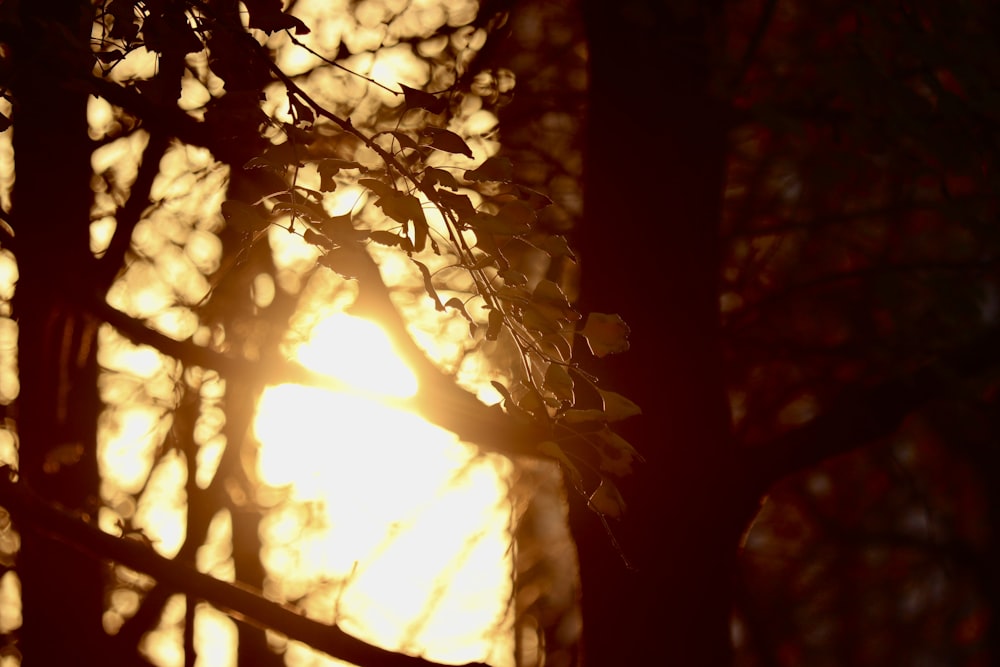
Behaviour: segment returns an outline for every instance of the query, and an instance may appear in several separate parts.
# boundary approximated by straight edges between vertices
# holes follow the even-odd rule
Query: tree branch
[[[267,600],[259,592],[210,577],[185,564],[163,557],[136,541],[114,537],[63,511],[49,505],[33,494],[24,484],[12,480],[9,467],[4,466],[0,471],[0,503],[12,513],[20,530],[31,531],[55,543],[60,543],[91,558],[114,561],[146,574],[184,594],[204,600],[242,620],[266,627],[335,657],[366,667],[437,667],[438,663],[394,652],[366,643],[333,626],[327,625],[305,617],[292,607]],[[465,667],[486,667],[480,663],[470,663]]]
[[[473,395],[459,387],[427,359],[406,332],[401,319],[388,300],[388,292],[378,277],[383,293],[377,290],[374,276],[366,276],[364,288],[369,292],[376,291],[362,310],[382,323],[400,354],[411,364],[418,378],[419,390],[412,399],[395,399],[377,397],[379,401],[402,410],[416,413],[428,421],[455,434],[461,439],[482,449],[510,456],[542,456],[534,445],[547,437],[537,426],[520,423],[497,407],[484,405]],[[286,359],[275,357],[256,363],[233,357],[187,341],[177,341],[156,331],[105,303],[102,299],[92,299],[90,309],[94,314],[110,324],[133,343],[148,345],[191,366],[200,366],[215,370],[231,381],[251,381],[256,385],[293,383],[339,391],[357,391],[335,378],[319,374]],[[378,272],[373,260],[362,250],[373,271]]]

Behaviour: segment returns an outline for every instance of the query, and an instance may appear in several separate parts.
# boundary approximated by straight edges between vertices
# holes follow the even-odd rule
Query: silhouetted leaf
[[[118,49],[113,49],[115,50],[98,52],[94,54],[98,61],[105,64],[110,64],[115,63],[121,60],[125,57],[123,52]]]
[[[357,183],[367,188],[380,197],[390,197],[397,191],[389,185],[376,179],[366,178],[361,178]]]
[[[627,339],[630,332],[628,325],[616,314],[590,313],[581,334],[585,338],[592,353],[599,358],[611,354],[623,352],[629,350],[629,343]]]
[[[538,444],[538,450],[540,454],[551,458],[559,462],[568,474],[572,483],[575,488],[580,488],[582,485],[582,478],[578,468],[559,446],[558,444],[552,441],[544,441]]]
[[[515,287],[527,285],[527,277],[521,272],[510,268],[509,270],[503,271],[499,274],[503,280],[505,285]]]
[[[570,341],[562,331],[544,335],[536,341],[541,350],[555,359],[563,361],[569,361],[572,357],[572,346]]]
[[[466,319],[470,326],[470,335],[474,335],[478,325],[476,324],[467,310],[464,302],[460,299],[456,297],[453,297],[444,303],[445,307],[457,310]]]
[[[498,338],[503,325],[504,319],[503,314],[500,310],[493,308],[495,309],[490,310],[488,317],[488,325],[486,335],[486,340],[490,341],[494,341]]]
[[[554,396],[563,401],[571,404],[575,402],[574,385],[574,381],[563,365],[555,363],[551,363],[546,371],[544,382],[544,386],[547,390],[551,391]]]
[[[455,212],[460,220],[467,219],[475,215],[475,210],[471,203],[471,201],[467,195],[454,193],[444,190],[438,192],[438,200],[445,206]]]
[[[317,170],[320,176],[320,190],[327,192],[335,191],[336,183],[334,179],[341,169],[358,169],[362,167],[359,163],[351,161],[331,158],[320,160],[317,164]]]
[[[223,216],[228,224],[239,230],[253,232],[258,231],[266,227],[270,223],[256,207],[247,204],[237,200],[225,200],[221,206],[221,211]]]
[[[404,132],[395,130],[388,133],[397,139],[401,147],[415,150],[419,149],[419,145],[414,139]]]
[[[529,414],[533,415],[537,418],[548,418],[548,412],[545,401],[539,392],[531,386],[517,402],[517,407]]]
[[[312,123],[315,119],[315,114],[312,108],[302,100],[296,94],[289,94],[289,103],[290,109],[294,114],[294,118],[299,122]]]
[[[561,235],[546,236],[542,241],[533,243],[533,245],[543,251],[554,259],[565,256],[575,261],[577,258],[569,246],[565,237]]]
[[[604,428],[596,433],[596,437],[600,439],[601,445],[598,449],[600,460],[599,467],[603,470],[620,477],[632,473],[632,461],[644,462],[643,458],[630,443],[609,428]]]
[[[395,233],[383,230],[370,231],[369,237],[371,240],[382,245],[399,247],[405,251],[409,252],[413,252],[413,245],[409,238]]]
[[[136,19],[135,0],[112,0],[106,7],[106,12],[113,17],[112,25],[109,34],[109,38],[130,43],[136,38],[139,28]]]
[[[429,111],[434,114],[442,114],[447,108],[447,101],[432,94],[421,90],[411,88],[403,84],[399,85],[404,95],[405,105],[409,108],[421,108]]]
[[[519,200],[523,202],[535,211],[540,210],[552,204],[552,200],[547,196],[532,189],[518,185],[514,185],[514,190],[517,194]]]
[[[598,390],[602,399],[604,406],[604,411],[608,421],[618,421],[636,415],[641,414],[641,408],[629,399],[618,393],[605,390]]]
[[[280,30],[293,29],[297,35],[309,34],[310,30],[301,20],[282,11],[282,0],[243,0],[249,14],[248,24],[250,28],[259,29],[269,34]]]
[[[432,167],[427,167],[424,173],[429,185],[432,185],[436,183],[442,186],[454,190],[458,190],[460,186],[455,178],[450,172],[440,169]]]
[[[436,310],[441,311],[446,310],[440,299],[432,282],[432,276],[427,266],[418,260],[412,260],[417,266],[422,274],[425,290],[434,302]]]
[[[623,515],[626,509],[624,500],[621,495],[616,486],[608,480],[602,478],[601,483],[589,498],[589,504],[592,509],[605,516],[616,519],[620,519]]]
[[[552,313],[539,308],[533,303],[526,306],[523,312],[521,319],[522,324],[530,330],[540,332],[544,334],[553,334],[557,333],[562,329],[562,325],[557,317],[552,316]]]
[[[465,155],[471,158],[473,155],[471,150],[464,140],[458,135],[448,130],[432,127],[426,127],[423,133],[430,138],[429,145],[433,148],[446,152]]]
[[[604,411],[595,409],[571,409],[564,412],[561,417],[561,420],[568,425],[575,425],[596,422],[604,422],[606,419]]]
[[[332,241],[327,237],[325,235],[319,234],[309,229],[306,229],[303,235],[304,240],[309,243],[316,246],[328,249],[332,249],[334,245]]]
[[[469,170],[464,173],[464,179],[471,181],[487,181],[510,182],[513,177],[513,165],[509,158],[503,157],[490,157],[481,165],[473,170]]]
[[[319,258],[318,263],[331,269],[343,277],[349,279],[355,279],[366,271],[366,267],[358,253],[363,252],[355,248],[341,247],[330,250]]]
[[[182,57],[187,54],[201,51],[205,47],[187,20],[184,14],[176,12],[151,13],[143,22],[142,29],[143,41],[147,49],[168,56],[172,55]]]

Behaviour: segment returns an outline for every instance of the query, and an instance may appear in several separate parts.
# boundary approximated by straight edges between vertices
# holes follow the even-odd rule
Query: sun
[[[308,613],[386,648],[415,652],[445,662],[487,661],[500,667],[512,660],[511,572],[509,478],[510,462],[499,456],[482,454],[450,433],[392,405],[392,399],[407,398],[417,392],[417,379],[394,351],[385,333],[374,323],[339,312],[319,321],[294,352],[297,360],[309,369],[335,377],[347,392],[284,383],[266,389],[259,401],[253,432],[260,444],[256,471],[263,486],[287,490],[287,501],[273,508],[261,523],[262,559],[278,596],[297,601]]]

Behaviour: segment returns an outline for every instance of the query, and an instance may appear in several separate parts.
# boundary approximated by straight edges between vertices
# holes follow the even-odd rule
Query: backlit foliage
[[[94,518],[99,528],[226,581],[240,580],[358,636],[399,650],[459,661],[480,656],[507,665],[516,582],[510,572],[491,584],[496,604],[481,604],[443,590],[476,590],[460,582],[479,551],[512,559],[509,541],[520,517],[541,502],[563,512],[550,465],[554,460],[601,518],[620,518],[625,504],[615,485],[641,457],[612,427],[640,409],[625,397],[602,387],[572,359],[582,340],[596,357],[626,351],[628,327],[617,315],[578,313],[550,265],[576,261],[566,239],[538,221],[550,208],[550,197],[518,183],[515,164],[501,154],[497,110],[509,101],[516,82],[510,70],[478,69],[475,57],[507,18],[505,13],[478,15],[474,2],[298,2],[287,12],[270,0],[182,2],[112,0],[95,3],[89,47],[69,41],[68,50],[90,59],[90,75],[65,84],[87,91],[91,161],[90,251],[95,259],[94,302],[82,304],[104,321],[95,331],[101,411],[96,447],[101,505]],[[497,532],[476,529],[476,519],[455,514],[450,523],[468,525],[445,571],[439,563],[416,620],[389,638],[370,629],[382,620],[355,591],[355,582],[372,579],[398,595],[412,569],[393,571],[375,556],[353,562],[319,530],[333,523],[377,552],[406,548],[410,525],[381,516],[375,498],[390,486],[429,514],[486,506]],[[304,344],[343,312],[378,321],[417,378],[394,402],[446,427],[468,421],[469,446],[448,435],[438,453],[419,447],[425,423],[414,418],[393,430],[391,418],[350,403],[338,418],[320,391],[348,386],[368,394],[384,391],[336,372],[326,379]],[[103,627],[161,664],[178,664],[189,641],[200,657],[233,658],[218,648],[237,634],[236,626],[212,606],[181,595],[144,573],[118,564],[111,568]],[[0,405],[17,399],[16,328],[9,303],[19,276],[14,255],[0,247]],[[438,611],[474,603],[491,615],[495,636],[464,638],[448,648],[429,648]],[[300,467],[334,467],[335,488],[288,487],[288,460]],[[512,463],[502,455],[531,458],[524,474],[545,482],[540,501],[514,489]],[[458,470],[453,479],[423,479],[414,473],[422,457],[450,458]],[[267,412],[310,427],[278,450]],[[321,659],[294,641],[269,636],[270,647],[292,662]],[[16,423],[0,429],[0,457],[16,468]],[[385,477],[380,488],[348,494],[351,472]],[[475,433],[491,432],[490,424],[502,424],[513,437],[476,448]],[[47,464],[69,467],[87,453],[71,442]],[[574,604],[574,571],[570,566],[559,579],[566,606]],[[381,448],[394,437],[414,444],[408,458]],[[444,483],[453,484],[454,501],[429,495]],[[0,223],[0,243],[19,229]],[[360,530],[386,519],[385,534]],[[548,595],[533,591],[527,607]],[[2,553],[17,551],[13,534]],[[578,406],[581,387],[592,400]],[[262,447],[244,446],[249,433]]]

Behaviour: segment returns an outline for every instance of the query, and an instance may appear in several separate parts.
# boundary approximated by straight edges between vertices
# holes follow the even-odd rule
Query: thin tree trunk
[[[726,127],[722,104],[709,92],[709,3],[651,2],[608,3],[583,1],[590,51],[591,75],[586,157],[585,218],[577,243],[581,253],[583,311],[618,312],[632,326],[632,350],[599,365],[607,389],[619,390],[640,404],[645,414],[622,425],[621,433],[638,447],[648,462],[622,485],[629,508],[623,523],[612,525],[634,570],[628,569],[598,520],[578,504],[572,519],[581,557],[584,623],[584,663],[589,667],[650,664],[718,667],[732,662],[729,634],[734,556],[742,526],[741,503],[732,466],[733,444],[721,370],[718,309],[719,229],[726,150]]]
[[[17,175],[13,193],[14,249],[20,272],[13,308],[19,325],[18,358],[21,389],[15,414],[20,438],[20,473],[41,497],[96,519],[99,482],[96,455],[96,428],[100,405],[96,384],[96,336],[98,323],[84,312],[75,294],[86,294],[95,264],[89,252],[90,160],[85,93],[64,84],[68,78],[90,71],[86,47],[90,34],[89,4],[73,0],[19,3],[22,30],[12,45],[15,77],[14,144]],[[108,658],[103,649],[103,565],[22,528],[23,540],[16,567],[22,581],[24,625],[20,633],[20,646],[33,665],[101,664]]]

